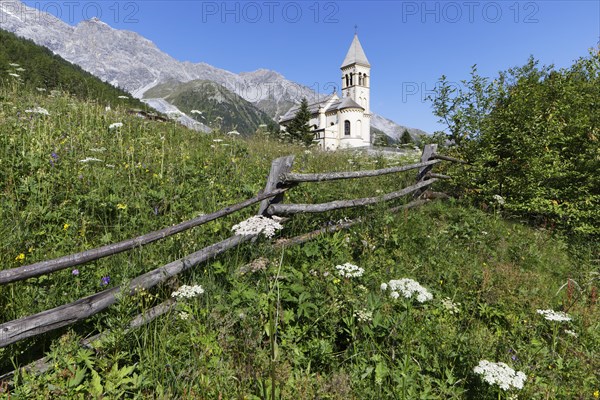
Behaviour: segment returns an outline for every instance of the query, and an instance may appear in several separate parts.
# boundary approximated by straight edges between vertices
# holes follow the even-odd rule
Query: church
[[[334,150],[344,148],[369,147],[371,143],[370,126],[370,65],[356,33],[341,67],[342,93],[342,99],[335,93],[320,101],[308,105],[311,116],[309,123],[315,135],[315,140],[323,150]],[[289,124],[299,110],[299,105],[291,108],[285,115],[281,116],[279,122],[283,129]]]

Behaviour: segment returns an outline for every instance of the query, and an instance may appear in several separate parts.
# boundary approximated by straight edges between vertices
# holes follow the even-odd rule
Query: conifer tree
[[[311,115],[309,110],[307,98],[303,98],[299,108],[295,116],[287,127],[287,131],[292,139],[302,142],[304,145],[308,146],[313,143],[314,135],[309,124]]]

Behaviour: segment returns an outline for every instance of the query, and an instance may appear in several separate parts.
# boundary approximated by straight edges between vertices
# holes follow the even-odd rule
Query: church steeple
[[[342,69],[347,66],[354,64],[360,64],[367,67],[371,67],[358,38],[356,33],[344,60],[341,67]]]
[[[363,49],[356,33],[355,34],[353,40],[343,62],[341,67],[342,75],[342,97],[349,97],[365,109],[365,114],[370,114],[370,73],[371,66]]]

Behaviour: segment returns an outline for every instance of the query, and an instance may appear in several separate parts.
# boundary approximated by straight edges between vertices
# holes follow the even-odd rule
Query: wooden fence
[[[145,245],[228,215],[260,202],[259,214],[266,216],[279,215],[292,215],[298,213],[314,213],[373,204],[394,199],[411,194],[416,198],[429,186],[438,180],[450,177],[430,172],[432,167],[444,160],[458,162],[462,161],[436,154],[437,145],[426,145],[420,163],[376,170],[311,174],[291,173],[294,156],[281,157],[273,161],[264,191],[252,198],[210,214],[118,243],[25,266],[0,271],[0,285],[15,282],[69,268]],[[220,242],[213,244],[185,257],[162,266],[132,279],[126,287],[120,286],[111,288],[64,305],[35,314],[0,324],[0,348],[24,339],[45,333],[80,321],[104,310],[117,302],[117,295],[125,293],[131,295],[139,288],[149,289],[176,275],[247,241],[253,239],[256,235],[235,235]],[[403,189],[375,197],[336,201],[318,204],[286,204],[282,203],[286,191],[298,184],[305,182],[317,182],[378,176],[406,171],[418,169],[416,183]],[[280,241],[279,245],[297,244],[307,241],[319,234],[346,228],[358,222],[357,220],[322,229],[293,238]],[[172,309],[175,303],[172,299],[155,307],[132,321],[131,328],[147,322]],[[423,204],[424,200],[415,200],[402,208],[407,208]]]

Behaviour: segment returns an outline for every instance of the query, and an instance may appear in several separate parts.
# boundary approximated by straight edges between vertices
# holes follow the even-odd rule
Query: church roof
[[[360,64],[365,66],[370,67],[369,62],[359,41],[358,37],[356,33],[352,42],[345,58],[342,64],[341,68],[354,64]]]
[[[312,117],[318,114],[320,108],[322,107],[325,113],[348,108],[358,108],[364,110],[364,107],[361,106],[348,96],[341,99],[334,93],[323,100],[315,103],[309,104],[309,111]],[[280,123],[284,123],[293,119],[301,106],[297,105],[291,108],[287,113],[280,117]]]

